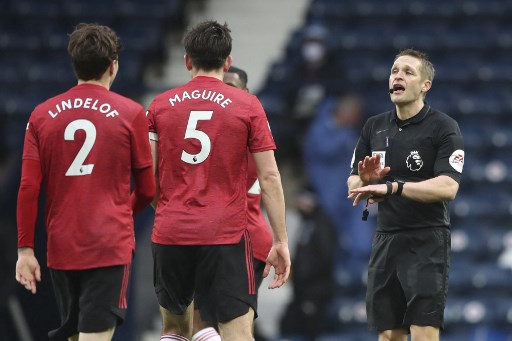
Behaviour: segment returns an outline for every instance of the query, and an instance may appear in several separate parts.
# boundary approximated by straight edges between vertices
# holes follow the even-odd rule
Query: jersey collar
[[[207,82],[214,82],[214,83],[218,82],[222,82],[222,80],[220,80],[217,78],[209,76],[203,75],[198,75],[193,78],[192,81]]]
[[[82,83],[74,86],[73,88],[78,89],[95,89],[109,91],[103,86],[98,84],[92,83]]]
[[[427,115],[430,110],[430,107],[427,102],[424,102],[424,105],[420,112],[412,117],[403,121],[398,118],[397,114],[396,109],[393,110],[391,115],[390,122],[395,121],[397,125],[401,128],[402,128],[411,124],[415,124],[419,123],[425,119]]]

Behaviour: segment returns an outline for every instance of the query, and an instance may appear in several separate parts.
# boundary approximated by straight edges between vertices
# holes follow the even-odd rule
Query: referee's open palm
[[[380,160],[381,156],[377,154],[371,157],[367,155],[364,160],[358,162],[358,174],[360,178],[365,184],[369,184],[375,181],[381,180],[384,176],[390,172],[390,167],[386,167],[382,168]]]

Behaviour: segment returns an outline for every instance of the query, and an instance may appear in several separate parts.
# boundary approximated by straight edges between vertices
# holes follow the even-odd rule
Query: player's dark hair
[[[183,41],[186,52],[191,59],[193,66],[198,69],[206,71],[211,71],[221,68],[230,54],[232,47],[232,41],[231,32],[226,23],[222,25],[215,21],[209,21],[202,22],[189,30],[185,35]]]
[[[99,80],[105,72],[113,60],[118,59],[118,55],[122,47],[120,39],[112,29],[106,26],[96,24],[80,23],[69,36],[68,51],[75,73],[78,79],[86,81],[93,80]]]
[[[237,74],[244,85],[244,87],[247,87],[248,80],[248,76],[246,72],[246,71],[234,66],[230,66],[230,67],[227,72]]]
[[[433,65],[429,59],[428,55],[425,53],[414,49],[408,48],[410,49],[405,49],[401,51],[396,55],[395,60],[402,56],[411,56],[416,58],[421,61],[421,68],[420,70],[425,79],[429,80],[432,82],[434,79],[435,74],[435,70]]]

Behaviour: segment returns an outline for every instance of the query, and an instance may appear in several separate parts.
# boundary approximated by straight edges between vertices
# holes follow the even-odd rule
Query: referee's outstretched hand
[[[269,284],[268,288],[271,289],[278,288],[285,284],[288,279],[290,273],[291,263],[290,255],[288,245],[288,243],[284,242],[278,242],[280,243],[273,244],[266,261],[266,265],[263,274],[264,279],[268,276],[271,267],[274,267],[274,277],[273,281]]]
[[[386,167],[382,168],[380,161],[380,154],[375,154],[377,155],[371,157],[367,155],[364,160],[358,162],[358,174],[360,178],[365,184],[369,184],[375,181],[379,181],[390,172],[390,167]]]

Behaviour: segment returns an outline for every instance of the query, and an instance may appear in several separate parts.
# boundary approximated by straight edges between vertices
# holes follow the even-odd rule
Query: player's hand
[[[41,282],[41,271],[40,266],[34,254],[33,249],[29,248],[24,248],[19,250],[18,255],[18,259],[16,265],[16,280],[28,290],[35,294],[36,292],[36,282]]]
[[[274,267],[274,277],[273,281],[269,284],[268,288],[271,289],[278,288],[285,284],[288,279],[290,273],[291,263],[289,250],[288,243],[284,242],[280,242],[273,245],[270,251],[266,261],[266,265],[264,270],[263,277],[267,277],[270,271],[270,267]]]
[[[358,174],[360,178],[365,184],[369,184],[375,181],[381,180],[385,176],[390,172],[390,167],[386,167],[382,168],[380,162],[380,154],[375,154],[377,155],[371,157],[367,155],[364,160],[358,162]]]

